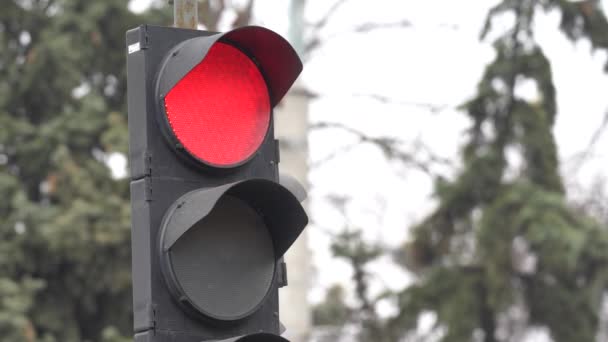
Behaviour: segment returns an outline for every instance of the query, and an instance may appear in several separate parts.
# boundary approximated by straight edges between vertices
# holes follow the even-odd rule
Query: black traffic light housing
[[[280,101],[301,71],[302,65],[295,52],[285,40],[272,31],[259,27],[244,27],[223,34],[203,31],[144,25],[127,32],[128,106],[129,116],[132,228],[134,329],[136,342],[265,341],[286,341],[279,336],[281,327],[278,317],[278,288],[286,285],[286,267],[281,258],[307,224],[307,217],[300,203],[306,193],[291,177],[278,175],[279,149],[273,133],[272,108]],[[211,49],[218,44],[230,45],[252,61],[265,81],[270,113],[267,128],[252,153],[229,165],[218,165],[200,158],[185,145],[171,120],[166,97],[192,70],[206,61]],[[242,94],[236,92],[227,97],[228,102]],[[196,93],[205,103],[214,101]]]

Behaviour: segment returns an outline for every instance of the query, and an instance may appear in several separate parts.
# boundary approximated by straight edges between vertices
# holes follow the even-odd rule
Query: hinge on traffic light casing
[[[150,153],[146,151],[144,154],[144,176],[151,176],[152,174],[152,157]]]
[[[141,49],[144,50],[148,48],[149,46],[149,40],[148,29],[147,25],[143,25],[141,32],[141,41],[140,39],[141,45]]]
[[[153,329],[155,330],[157,325],[156,310],[157,309],[153,307],[152,310],[152,320],[151,324],[152,328]]]
[[[286,264],[282,259],[279,263],[278,286],[280,288],[288,285],[287,270]]]
[[[131,157],[131,161],[130,165],[131,175],[132,179],[140,179],[146,177],[150,177],[152,174],[152,156],[147,150],[142,153],[132,154]]]
[[[144,50],[148,48],[149,46],[148,26],[146,25],[141,25],[139,29],[139,39],[140,49]]]
[[[144,166],[144,176],[145,196],[144,194],[145,201],[149,202],[152,201],[152,183],[150,178],[152,174],[152,157],[151,155],[147,150],[144,154],[143,162]]]
[[[151,177],[145,177],[144,180],[145,193],[144,196],[145,201],[149,202],[152,201],[152,182],[150,178]]]
[[[276,164],[280,163],[280,143],[279,139],[275,139],[275,156]]]
[[[276,175],[275,181],[279,181],[278,174],[279,170],[280,156],[280,142],[278,139],[274,139],[274,150],[275,148],[274,155],[274,160],[271,161],[272,164],[274,164],[275,171]]]

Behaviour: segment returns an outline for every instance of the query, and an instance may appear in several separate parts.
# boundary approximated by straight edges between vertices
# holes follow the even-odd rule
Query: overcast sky
[[[482,43],[477,39],[487,11],[496,1],[461,1],[439,0],[415,1],[391,0],[374,1],[351,0],[333,18],[322,36],[335,36],[326,42],[305,67],[303,79],[310,88],[327,95],[311,104],[310,121],[337,121],[374,135],[396,136],[407,142],[422,139],[436,153],[458,162],[456,158],[468,121],[455,108],[473,95],[484,67],[495,56],[491,44],[494,34]],[[334,210],[326,200],[326,196],[338,194],[354,198],[347,210],[349,221],[365,229],[367,237],[392,245],[400,243],[407,235],[407,226],[424,216],[435,204],[429,197],[433,185],[427,175],[388,163],[376,147],[363,145],[310,170],[312,209],[313,218],[325,227],[340,229],[343,225],[342,215]],[[558,95],[559,114],[554,130],[558,143],[566,180],[588,187],[596,176],[608,174],[607,154],[608,134],[603,135],[594,148],[592,158],[576,172],[576,155],[585,149],[608,108],[608,79],[601,70],[606,58],[605,53],[592,53],[589,42],[570,43],[558,30],[559,14],[555,12],[537,17],[536,35],[552,63]],[[349,134],[338,130],[312,131],[309,138],[312,164],[354,140]],[[258,18],[264,25],[284,33],[287,23],[286,8],[277,8],[274,1],[259,1]],[[328,263],[339,265],[341,261],[331,260],[326,252],[320,252],[316,263],[324,265],[319,271],[318,280],[323,286],[349,275],[347,267],[327,267]],[[397,22],[406,19],[412,23],[411,28],[380,30],[366,34],[341,33],[362,22]],[[387,104],[349,94],[379,94],[406,103],[427,103],[447,107],[444,111],[431,115],[427,109],[401,103]],[[332,1],[311,1],[307,14],[309,21],[321,17]],[[312,229],[311,243],[314,251],[323,251],[319,246],[329,242],[320,230]],[[516,91],[519,97],[537,96],[531,84],[524,84]],[[387,282],[394,286],[404,285],[404,278],[396,278]],[[505,26],[509,18],[496,22],[497,30]]]
[[[351,0],[332,20],[323,35],[330,38],[304,68],[303,80],[310,88],[327,96],[313,102],[310,112],[310,122],[337,121],[373,135],[386,135],[400,137],[406,142],[421,139],[438,154],[458,162],[456,158],[468,121],[455,108],[473,95],[484,68],[495,57],[491,45],[494,34],[482,43],[477,39],[488,9],[497,1],[478,0],[474,1],[433,0],[421,1],[387,0],[375,1]],[[407,236],[407,227],[421,218],[432,209],[435,202],[430,197],[432,183],[427,175],[386,161],[379,150],[373,146],[363,145],[310,170],[312,217],[325,229],[339,231],[344,226],[344,217],[325,200],[328,195],[342,195],[353,198],[346,210],[352,226],[363,228],[367,237],[395,247]],[[551,60],[557,92],[559,112],[554,131],[558,144],[565,180],[588,188],[597,176],[608,175],[608,132],[597,142],[590,159],[578,171],[576,155],[585,150],[608,108],[608,77],[601,71],[606,59],[605,53],[592,53],[589,42],[570,43],[559,30],[559,14],[554,12],[537,17],[536,37]],[[317,284],[311,295],[313,302],[322,298],[323,289],[335,282],[347,282],[351,275],[350,270],[342,261],[332,258],[327,248],[331,240],[319,226],[310,230],[310,241],[317,267]],[[311,163],[321,160],[339,148],[352,142],[353,137],[338,130],[312,131],[309,137]],[[287,26],[286,8],[276,8],[276,1],[259,1],[258,16],[264,25],[284,33]],[[373,267],[377,276],[376,291],[385,285],[394,288],[405,287],[409,280],[384,259]],[[412,23],[411,28],[382,30],[362,35],[342,33],[363,22],[396,22],[404,19]],[[406,103],[426,103],[443,106],[448,109],[432,115],[427,109],[405,104],[385,104],[349,94],[379,94]],[[310,1],[307,16],[310,22],[322,16],[333,1]],[[516,91],[519,97],[537,96],[531,84],[524,84]],[[543,333],[532,334],[529,341],[547,340]],[[495,26],[500,31],[500,19]]]

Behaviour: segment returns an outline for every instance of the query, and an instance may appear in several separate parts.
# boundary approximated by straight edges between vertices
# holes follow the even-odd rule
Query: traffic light
[[[143,25],[127,32],[128,97],[132,220],[132,258],[135,342],[282,341],[278,310],[278,288],[287,285],[286,270],[282,257],[305,227],[308,219],[300,203],[305,198],[305,191],[294,179],[278,174],[279,150],[273,131],[273,108],[286,93],[302,70],[301,61],[289,43],[272,31],[259,27],[246,27],[223,33]]]

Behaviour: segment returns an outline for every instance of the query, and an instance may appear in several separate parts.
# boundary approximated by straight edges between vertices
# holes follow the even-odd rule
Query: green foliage
[[[492,28],[492,18],[507,11],[513,13],[516,19],[512,27],[495,42],[496,57],[486,70],[479,84],[477,95],[461,107],[472,121],[468,142],[462,152],[464,168],[453,181],[439,180],[436,187],[439,206],[430,216],[414,228],[412,237],[397,254],[399,261],[418,275],[419,281],[398,296],[400,312],[389,326],[406,332],[416,327],[415,318],[424,312],[434,312],[438,318],[436,327],[446,328],[443,341],[468,341],[481,336],[484,342],[505,341],[521,331],[508,331],[510,326],[546,326],[555,341],[593,341],[597,333],[600,304],[608,283],[608,230],[567,204],[559,171],[557,152],[552,130],[556,114],[556,101],[549,60],[534,39],[533,20],[539,4],[545,9],[558,9],[562,14],[561,30],[571,39],[588,38],[595,48],[608,48],[606,18],[595,1],[572,2],[563,1],[504,0],[491,10],[482,33],[483,38]],[[540,97],[535,100],[520,99],[515,94],[515,89],[522,80],[534,81]],[[521,165],[511,165],[505,156],[509,151],[521,155]],[[524,313],[517,316],[509,315],[515,308]]]
[[[412,238],[394,253],[395,260],[418,277],[414,284],[399,293],[382,296],[393,300],[399,312],[393,317],[381,320],[373,311],[379,300],[369,298],[367,269],[380,251],[362,241],[360,234],[347,233],[338,237],[333,248],[335,255],[349,261],[354,271],[354,280],[360,305],[350,317],[361,326],[360,341],[396,341],[405,338],[421,339],[416,334],[418,320],[423,313],[435,313],[434,333],[446,342],[477,341],[519,341],[528,327],[546,327],[555,342],[594,341],[597,335],[601,302],[608,286],[608,228],[585,215],[588,211],[601,221],[606,218],[604,207],[577,208],[568,203],[560,175],[557,149],[552,131],[557,115],[556,95],[550,61],[534,38],[534,19],[537,12],[555,10],[561,14],[560,30],[571,40],[588,39],[594,49],[608,50],[608,23],[597,0],[576,1],[560,0],[503,0],[490,10],[481,34],[482,40],[491,31],[494,18],[509,12],[516,20],[494,42],[495,58],[486,68],[477,88],[477,94],[460,107],[471,121],[467,142],[462,150],[462,168],[453,180],[437,179],[435,190],[438,206],[429,216],[412,228]],[[516,96],[516,89],[523,81],[534,82],[538,91],[538,98],[526,99]],[[325,313],[341,309],[343,302],[328,297],[328,302],[321,305]],[[508,155],[518,154],[520,162],[513,163]]]
[[[384,293],[373,298],[369,292],[369,285],[370,273],[368,269],[369,264],[386,252],[381,246],[364,241],[361,230],[346,230],[334,237],[331,248],[335,255],[348,261],[353,271],[353,278],[357,303],[356,310],[345,303],[343,289],[339,286],[334,286],[328,291],[325,302],[316,306],[313,311],[313,317],[315,325],[326,325],[343,326],[347,323],[354,322],[360,324],[362,328],[358,338],[363,341],[375,341],[380,342],[391,341],[396,337],[386,333],[386,329],[378,318],[375,310],[378,302],[391,294]]]
[[[37,291],[44,287],[44,282],[26,278],[19,282],[4,278],[0,278],[0,333],[5,340],[16,341],[32,341],[35,335],[31,321],[27,318],[27,312],[31,309],[34,295]]]
[[[435,194],[439,202],[437,209],[413,228],[413,238],[395,253],[396,259],[418,277],[416,283],[393,297],[400,312],[386,321],[368,315],[360,319],[363,340],[391,341],[414,336],[421,313],[433,312],[436,317],[435,329],[442,331],[442,341],[516,341],[528,326],[545,326],[555,341],[593,341],[597,335],[600,307],[608,282],[608,230],[567,203],[559,171],[557,149],[552,131],[557,109],[550,62],[534,38],[534,16],[538,10],[558,10],[562,15],[560,28],[570,40],[588,39],[595,49],[608,49],[606,18],[597,1],[503,0],[491,10],[481,34],[483,39],[491,30],[494,17],[509,12],[515,16],[514,24],[494,42],[496,57],[486,68],[475,96],[461,107],[472,123],[468,133],[468,141],[462,149],[463,168],[453,180],[437,179]],[[334,249],[335,254],[353,263],[357,288],[368,289],[365,277],[357,277],[356,269],[365,270],[369,261],[365,248]],[[530,100],[517,97],[515,89],[523,81],[532,81],[538,89],[538,98]],[[362,303],[360,310],[371,314],[377,301],[366,299],[366,291],[357,291]],[[522,161],[513,166],[506,153],[517,153]],[[361,240],[355,246],[365,246]]]
[[[313,308],[313,324],[316,326],[328,325],[333,326],[344,326],[349,321],[353,311],[350,308],[345,302],[345,295],[344,290],[340,285],[335,285],[328,290],[325,301]]]
[[[599,0],[570,1],[566,0],[546,0],[541,2],[548,9],[557,9],[562,13],[560,28],[570,40],[575,41],[582,39],[588,39],[594,49],[608,49],[608,21],[601,9]],[[605,66],[605,71],[608,72],[608,61]]]
[[[125,0],[89,1],[66,0],[4,1],[0,17],[0,192],[0,254],[0,331],[3,341],[126,341],[122,336],[132,336],[130,273],[130,224],[127,180],[114,179],[105,161],[110,153],[127,152],[126,109],[126,81],[124,37],[126,30],[146,22],[168,22],[166,13],[156,12],[140,17],[130,13]]]

